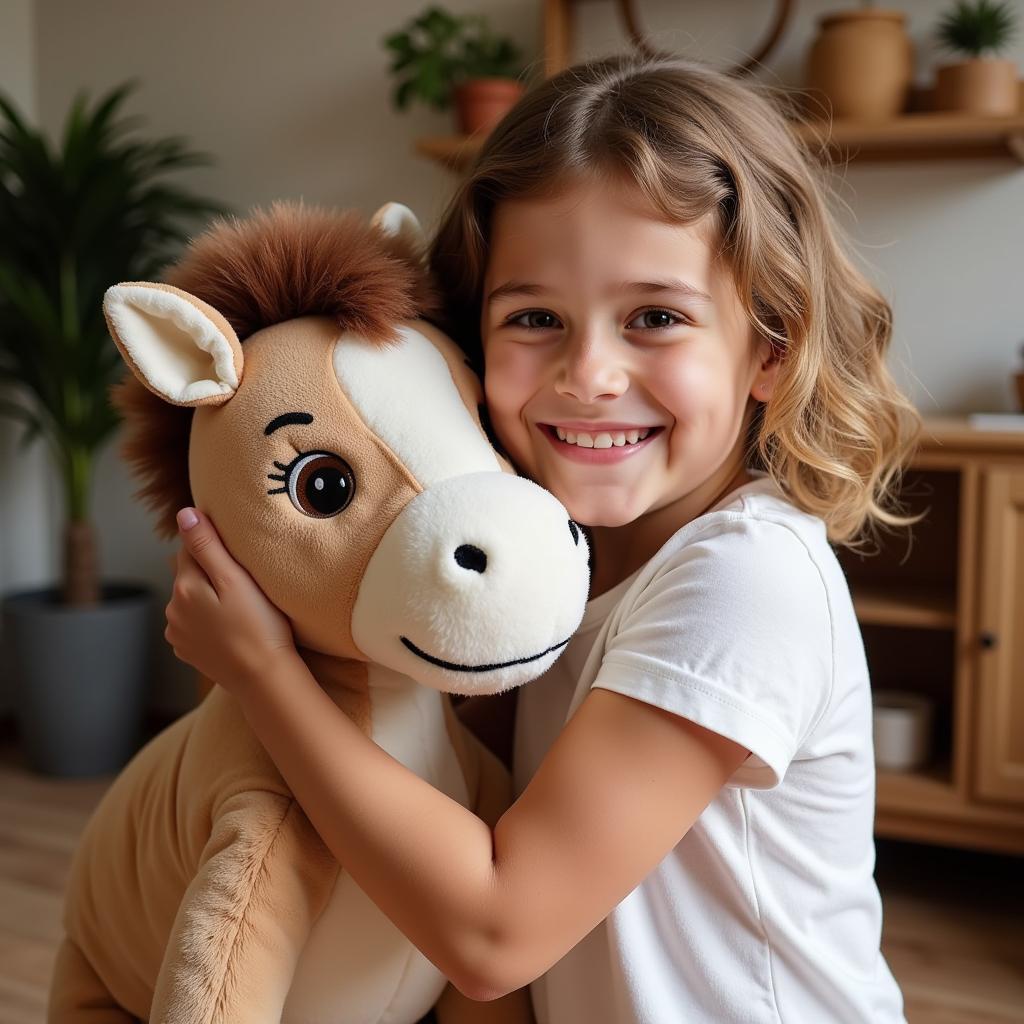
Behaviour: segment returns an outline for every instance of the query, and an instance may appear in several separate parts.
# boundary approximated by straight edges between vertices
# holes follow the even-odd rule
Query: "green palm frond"
[[[168,179],[182,171],[211,163],[205,155],[190,150],[184,138],[146,139],[138,134],[139,120],[123,115],[122,106],[136,85],[129,81],[93,102],[83,93],[73,100],[56,146],[31,126],[10,100],[0,95],[0,386],[5,389],[0,414],[22,422],[30,436],[45,436],[63,469],[90,460],[117,424],[107,398],[109,386],[119,377],[123,366],[107,331],[102,312],[103,292],[117,281],[154,278],[187,238],[189,225],[227,211],[221,204],[186,191]],[[84,517],[86,497],[79,473],[67,473],[69,512],[73,518]]]

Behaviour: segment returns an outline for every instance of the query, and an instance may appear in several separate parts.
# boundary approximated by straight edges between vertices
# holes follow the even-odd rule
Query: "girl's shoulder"
[[[786,612],[799,619],[822,610],[826,620],[835,618],[845,631],[855,620],[848,584],[839,560],[829,542],[825,521],[795,506],[767,474],[758,474],[753,480],[725,496],[717,505],[679,529],[632,579],[629,588],[621,594],[623,613],[671,593],[674,602],[713,603],[725,617],[739,615],[764,616],[769,623]]]
[[[830,545],[824,521],[796,507],[767,474],[758,474],[753,480],[726,495],[718,504],[677,530],[648,561],[629,578],[589,603],[585,623],[603,619],[615,609],[614,621],[622,620],[653,601],[670,602],[679,613],[684,602],[704,605],[709,594],[717,607],[728,606],[730,615],[752,606],[756,595],[761,611],[794,610],[820,604],[844,606],[850,602],[845,577]]]
[[[776,549],[791,547],[790,539],[805,549],[812,562],[832,562],[836,559],[828,541],[826,524],[822,519],[802,510],[792,503],[768,474],[758,472],[751,481],[729,493],[710,509],[678,530],[651,562],[668,557],[692,544],[705,544],[719,536],[723,546],[737,545]],[[784,539],[786,533],[792,534],[792,538]],[[770,556],[770,551],[764,550],[765,557]]]

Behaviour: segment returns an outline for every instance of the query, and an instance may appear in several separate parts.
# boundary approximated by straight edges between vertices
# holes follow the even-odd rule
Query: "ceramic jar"
[[[808,88],[824,96],[830,104],[832,117],[857,120],[880,120],[895,117],[904,110],[913,75],[913,48],[905,29],[905,15],[901,12],[867,8],[828,14],[821,19],[819,32],[808,55],[806,77]]]
[[[932,736],[934,716],[934,703],[928,698],[918,694],[896,691],[876,691],[873,695],[873,739],[876,767],[889,771],[908,771],[926,765],[931,755]]]

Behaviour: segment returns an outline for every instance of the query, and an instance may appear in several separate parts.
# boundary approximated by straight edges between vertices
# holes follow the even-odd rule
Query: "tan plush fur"
[[[414,253],[355,219],[281,206],[247,224],[221,224],[195,246],[170,281],[218,309],[242,340],[240,384],[228,402],[192,409],[168,405],[132,376],[116,392],[126,422],[125,449],[167,534],[177,507],[194,502],[210,515],[229,549],[291,620],[300,652],[322,688],[369,736],[374,734],[372,672],[351,639],[351,611],[365,566],[391,522],[421,488],[399,457],[364,424],[338,384],[331,357],[340,326],[356,327],[384,345],[398,322],[429,295]],[[171,1024],[279,1024],[303,948],[329,902],[337,896],[340,869],[308,821],[230,695],[216,688],[202,703],[147,745],[115,781],[87,827],[73,865],[65,908],[66,934],[51,992],[50,1024],[98,1024],[140,1018]],[[322,521],[299,514],[269,476],[279,462],[307,450],[312,442],[320,450],[343,453],[356,476],[360,498],[325,530]],[[438,763],[455,766],[455,795],[493,822],[510,800],[508,781],[499,764],[447,713],[411,747],[435,752]],[[522,997],[501,1004],[470,1004],[449,991],[437,1008],[442,1020],[528,1021]],[[436,342],[474,419],[480,388],[448,342],[420,321],[421,331]],[[266,435],[266,424],[284,412],[309,412],[315,425],[289,424]],[[392,673],[382,681],[396,693],[410,682]],[[235,273],[257,293],[250,300],[230,280]]]

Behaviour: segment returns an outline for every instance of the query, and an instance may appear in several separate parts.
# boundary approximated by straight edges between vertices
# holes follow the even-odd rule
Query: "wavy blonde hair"
[[[553,196],[584,175],[625,175],[668,220],[693,225],[710,213],[750,325],[773,344],[783,360],[773,398],[756,408],[748,437],[750,467],[766,470],[797,506],[825,520],[831,542],[854,547],[877,527],[906,525],[896,495],[901,469],[915,444],[920,425],[918,414],[894,383],[884,363],[892,332],[891,306],[851,262],[827,202],[828,187],[786,121],[796,113],[776,90],[729,76],[691,61],[674,58],[615,57],[576,66],[552,77],[524,97],[493,132],[447,209],[428,256],[445,302],[445,326],[482,371],[480,316],[492,210],[504,200]]]

